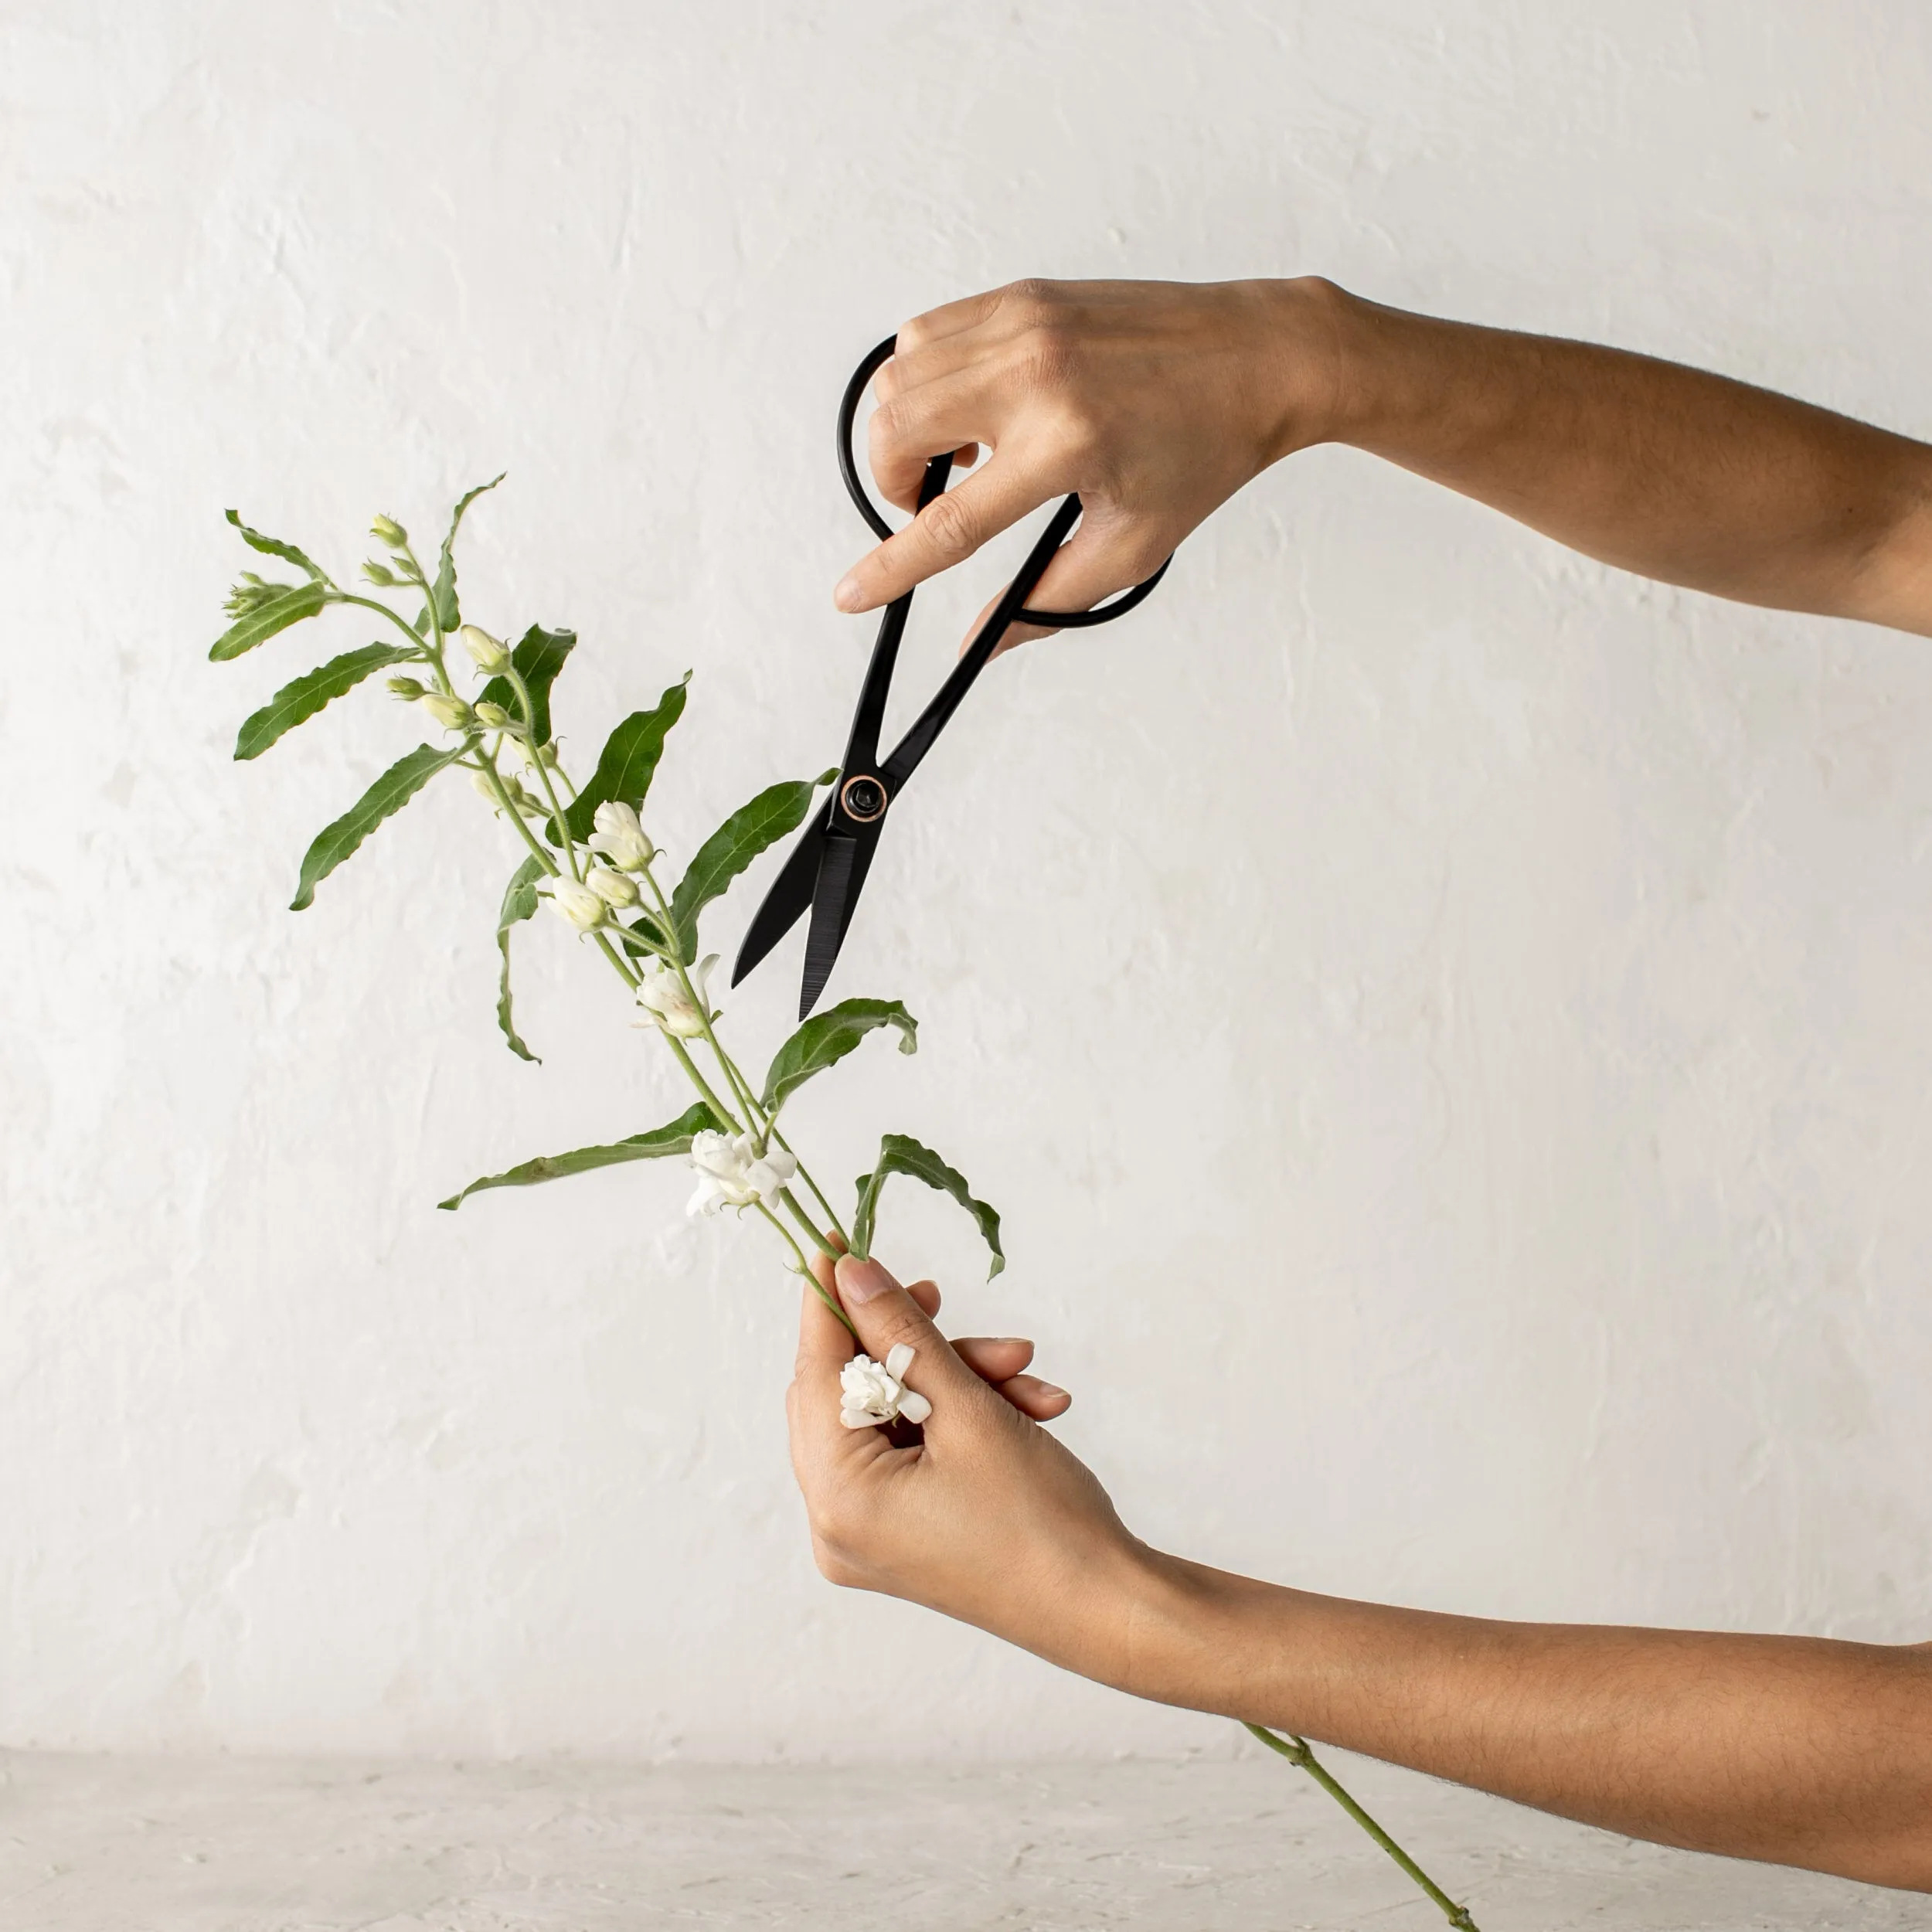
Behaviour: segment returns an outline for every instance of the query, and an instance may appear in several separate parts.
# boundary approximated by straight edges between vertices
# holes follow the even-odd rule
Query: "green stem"
[[[770,1134],[781,1148],[798,1162],[798,1172],[825,1214],[842,1243],[849,1248],[849,1236],[832,1206],[791,1145],[777,1129],[774,1121],[770,1127]]]
[[[805,1213],[788,1187],[780,1189],[780,1198],[804,1231],[808,1233],[821,1253],[835,1260],[837,1253],[825,1236]]]
[[[824,1304],[847,1330],[856,1343],[859,1339],[855,1328],[835,1298],[828,1294],[811,1272],[803,1253],[783,1224],[761,1201],[757,1204],[760,1211],[791,1247],[799,1264],[799,1270]]]
[[[735,1114],[718,1097],[699,1069],[681,1039],[667,1032],[662,1036],[687,1074],[715,1115],[735,1132],[743,1131]]]
[[[1467,1906],[1454,1903],[1320,1763],[1305,1740],[1291,1733],[1285,1740],[1264,1727],[1243,1721],[1243,1728],[1257,1740],[1307,1772],[1324,1788],[1438,1907],[1456,1932],[1480,1932]]]
[[[501,802],[503,811],[549,876],[557,876],[560,869],[535,838],[510,798],[492,755],[481,749],[479,743],[476,768],[485,772]]]
[[[515,690],[529,739],[535,768],[551,809],[552,821],[560,835],[573,878],[582,879],[578,868],[574,840],[563,817],[563,808],[557,797],[542,746],[537,743],[533,701],[525,680],[512,664],[505,663],[505,673]]]

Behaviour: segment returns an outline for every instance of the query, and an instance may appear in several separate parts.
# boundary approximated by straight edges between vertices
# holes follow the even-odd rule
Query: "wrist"
[[[1308,276],[1250,284],[1264,318],[1260,359],[1260,418],[1264,424],[1266,462],[1270,464],[1302,449],[1324,443],[1349,441],[1373,413],[1379,309],[1321,277]]]

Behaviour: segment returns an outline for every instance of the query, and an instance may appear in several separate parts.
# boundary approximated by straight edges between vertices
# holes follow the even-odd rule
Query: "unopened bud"
[[[379,587],[394,587],[400,580],[388,567],[378,561],[368,560],[362,564],[362,568],[366,580]]]
[[[478,627],[464,624],[458,631],[458,638],[478,668],[486,673],[495,674],[507,668],[510,662],[510,654],[502,642]]]
[[[634,882],[623,873],[601,866],[592,866],[587,873],[585,882],[601,900],[613,907],[627,907],[638,903],[640,896]]]
[[[407,541],[407,532],[393,519],[379,513],[373,519],[370,532],[382,542],[393,547],[405,545]]]
[[[474,707],[475,716],[478,722],[488,729],[501,730],[512,724],[511,715],[504,707],[492,702],[479,702]]]
[[[606,801],[597,806],[594,819],[594,829],[588,843],[602,853],[621,872],[641,872],[655,857],[655,848],[641,827],[634,808],[621,801]]]
[[[606,921],[609,910],[604,900],[589,886],[570,878],[558,878],[553,883],[552,903],[556,911],[580,932],[588,932]]]
[[[420,701],[438,722],[450,730],[464,730],[470,727],[474,716],[468,703],[449,694],[434,691],[425,692]]]
[[[426,687],[416,679],[405,675],[390,677],[386,682],[388,689],[399,699],[404,702],[416,702],[426,696]]]

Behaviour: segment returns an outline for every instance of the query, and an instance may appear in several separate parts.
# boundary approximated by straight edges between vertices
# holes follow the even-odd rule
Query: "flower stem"
[[[1305,1740],[1291,1733],[1284,1739],[1264,1727],[1243,1721],[1243,1727],[1259,1742],[1306,1771],[1324,1788],[1440,1910],[1455,1932],[1480,1932],[1467,1906],[1457,1904],[1422,1871],[1420,1868],[1320,1763]]]
[[[857,1342],[858,1338],[855,1327],[836,1300],[827,1292],[811,1272],[802,1252],[790,1233],[763,1202],[756,1203],[760,1211],[791,1247],[799,1264],[799,1270],[821,1300]]]

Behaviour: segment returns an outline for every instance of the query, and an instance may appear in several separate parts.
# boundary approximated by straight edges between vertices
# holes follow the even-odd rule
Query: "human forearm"
[[[1892,1886],[1932,1891],[1932,1648],[1898,1648],[1801,1638],[1488,1621],[1355,1602],[1289,1590],[1150,1553],[1135,1579],[1090,1626],[1093,1646],[1073,1666],[1145,1697],[1258,1722],[1415,1768],[1616,1831],[1708,1851],[1811,1867]]]
[[[1932,447],[1794,400],[1679,365],[1591,345],[1447,322],[1382,307],[1335,291],[1329,296],[1338,365],[1325,434],[1485,502],[1580,551],[1631,571],[1746,602],[1850,617],[1932,634]],[[1306,300],[1285,300],[1284,326],[1305,335]]]

